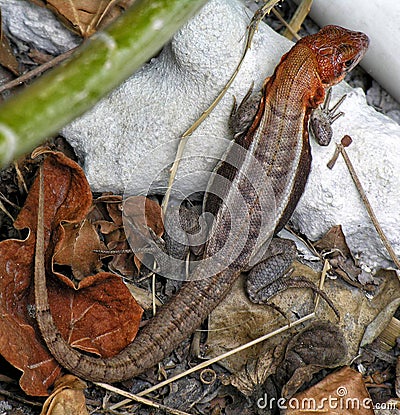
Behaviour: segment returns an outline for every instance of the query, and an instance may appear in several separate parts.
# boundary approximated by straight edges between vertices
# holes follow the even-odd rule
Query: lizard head
[[[338,26],[330,25],[323,28],[316,34],[306,37],[300,41],[312,49],[316,57],[319,70],[318,70],[322,83],[328,87],[336,84],[342,80],[359,62],[362,58],[367,50],[369,43],[368,37],[364,33],[349,30]]]

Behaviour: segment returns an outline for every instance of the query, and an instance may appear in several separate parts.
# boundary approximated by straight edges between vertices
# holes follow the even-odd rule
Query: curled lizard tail
[[[202,322],[206,318],[210,311],[227,293],[234,279],[240,274],[236,271],[228,270],[204,280],[186,283],[175,297],[174,301],[163,306],[159,312],[140,332],[134,342],[117,355],[110,358],[98,358],[85,355],[71,347],[61,335],[55,324],[50,311],[46,286],[46,279],[44,253],[44,228],[43,224],[44,204],[44,180],[42,167],[39,174],[40,185],[34,278],[35,284],[36,318],[43,337],[53,357],[64,367],[76,375],[88,380],[113,383],[134,377],[155,365],[174,350],[178,344],[187,338]]]

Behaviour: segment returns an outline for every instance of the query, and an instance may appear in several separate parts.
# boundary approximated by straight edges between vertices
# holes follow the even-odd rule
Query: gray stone
[[[56,19],[52,12],[45,8],[40,7],[24,0],[0,0],[0,5],[2,14],[3,24],[14,38],[43,51],[56,55],[64,52],[76,46],[80,43],[79,37],[74,35]]]

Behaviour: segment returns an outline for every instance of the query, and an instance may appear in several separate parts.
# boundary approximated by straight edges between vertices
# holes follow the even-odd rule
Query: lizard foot
[[[302,276],[288,277],[292,272],[291,270],[283,277],[279,278],[267,286],[263,287],[260,287],[256,295],[249,296],[251,301],[260,304],[266,304],[273,297],[279,293],[290,288],[308,288],[314,291],[314,293],[319,294],[327,303],[340,321],[340,313],[326,293],[317,287],[313,282]]]
[[[337,112],[337,110],[346,98],[346,95],[343,95],[337,103],[330,109],[329,106],[331,99],[331,89],[329,89],[327,93],[325,101],[322,107],[316,108],[312,113],[310,119],[309,125],[310,131],[320,146],[328,146],[333,136],[333,132],[331,126],[338,118],[344,115],[344,112]]]

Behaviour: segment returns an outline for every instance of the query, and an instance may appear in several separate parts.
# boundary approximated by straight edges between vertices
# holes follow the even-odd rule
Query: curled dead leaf
[[[66,375],[56,381],[54,391],[46,400],[44,404],[40,415],[88,415],[85,398],[83,391],[87,386],[85,382],[72,375]]]
[[[341,415],[374,415],[373,404],[363,381],[362,375],[349,367],[345,367],[340,370],[329,375],[320,382],[308,389],[296,395],[286,402],[283,414],[288,415],[297,415],[300,413],[306,415],[311,414],[316,415],[320,414]]]
[[[122,197],[118,195],[109,194],[105,194],[95,199],[88,217],[101,234],[106,247],[105,251],[124,251],[130,249],[124,230],[122,219]],[[112,257],[108,265],[109,269],[117,274],[127,277],[133,277],[137,275],[138,267],[135,266],[133,253],[115,254],[105,252],[102,257]]]
[[[141,231],[151,228],[157,236],[162,236],[164,229],[162,218],[162,211],[160,205],[156,202],[143,196],[131,196],[124,201],[123,208],[124,224],[131,224]],[[134,238],[136,234],[129,233],[130,227],[125,225],[125,230],[128,237],[131,236]]]
[[[74,224],[68,223],[62,226],[64,230],[64,236],[60,244],[57,245],[53,258],[53,264],[66,265],[71,267],[73,275],[77,280],[81,280],[85,277],[92,275],[101,270],[101,262],[98,254],[93,251],[105,248],[100,242],[99,236],[94,227],[87,219],[78,224]]]
[[[335,368],[344,364],[348,351],[345,339],[339,327],[328,321],[317,320],[310,323],[305,329],[300,332],[289,341],[286,351],[284,360],[277,370],[277,378],[281,380],[285,379],[289,379],[282,390],[282,397],[289,398],[305,383],[311,381],[314,374],[325,368]]]
[[[143,311],[133,298],[129,291],[118,277],[110,273],[103,272],[83,279],[76,288],[69,278],[60,275],[58,279],[53,279],[48,282],[49,303],[56,324],[64,338],[74,347],[102,357],[110,357],[116,354],[130,344],[136,336]]]
[[[331,227],[321,239],[314,244],[314,247],[319,250],[325,252],[335,252],[340,253],[346,257],[351,255],[350,251],[346,242],[344,234],[341,225],[337,225]]]
[[[152,239],[153,236],[151,235],[149,229],[153,232],[156,237],[160,237],[163,235],[164,229],[162,210],[160,205],[156,202],[143,196],[131,196],[124,201],[123,208],[123,220],[124,228],[127,240],[131,248],[138,248],[145,247],[147,241]],[[139,253],[135,256],[135,264],[139,270],[143,254]]]
[[[54,248],[62,242],[64,233],[60,224],[65,221],[72,223],[80,223],[85,217],[91,204],[91,192],[83,172],[77,164],[60,153],[48,152],[43,164],[46,200],[44,215],[45,241],[49,299],[51,310],[56,324],[60,325],[60,330],[67,340],[82,348],[103,356],[108,356],[117,353],[131,342],[137,330],[142,310],[138,306],[121,280],[113,274],[102,273],[83,279],[77,289],[70,279],[60,274],[51,273],[51,265]],[[34,319],[34,301],[32,281],[37,221],[37,207],[39,184],[36,178],[27,197],[26,202],[14,224],[17,229],[29,229],[29,234],[25,240],[7,240],[0,242],[0,333],[0,354],[11,364],[23,372],[20,381],[21,388],[29,395],[48,395],[47,390],[54,382],[62,370],[52,357],[43,343]]]
[[[19,64],[13,52],[9,42],[8,38],[4,32],[1,19],[1,10],[0,13],[0,65],[1,65],[11,71],[14,75],[19,76],[20,74],[19,68]]]
[[[100,28],[109,23],[117,17],[128,7],[132,4],[134,0],[71,0],[67,1],[63,0],[33,0],[34,3],[47,7],[54,12],[67,27],[78,34],[86,38],[92,35]]]

